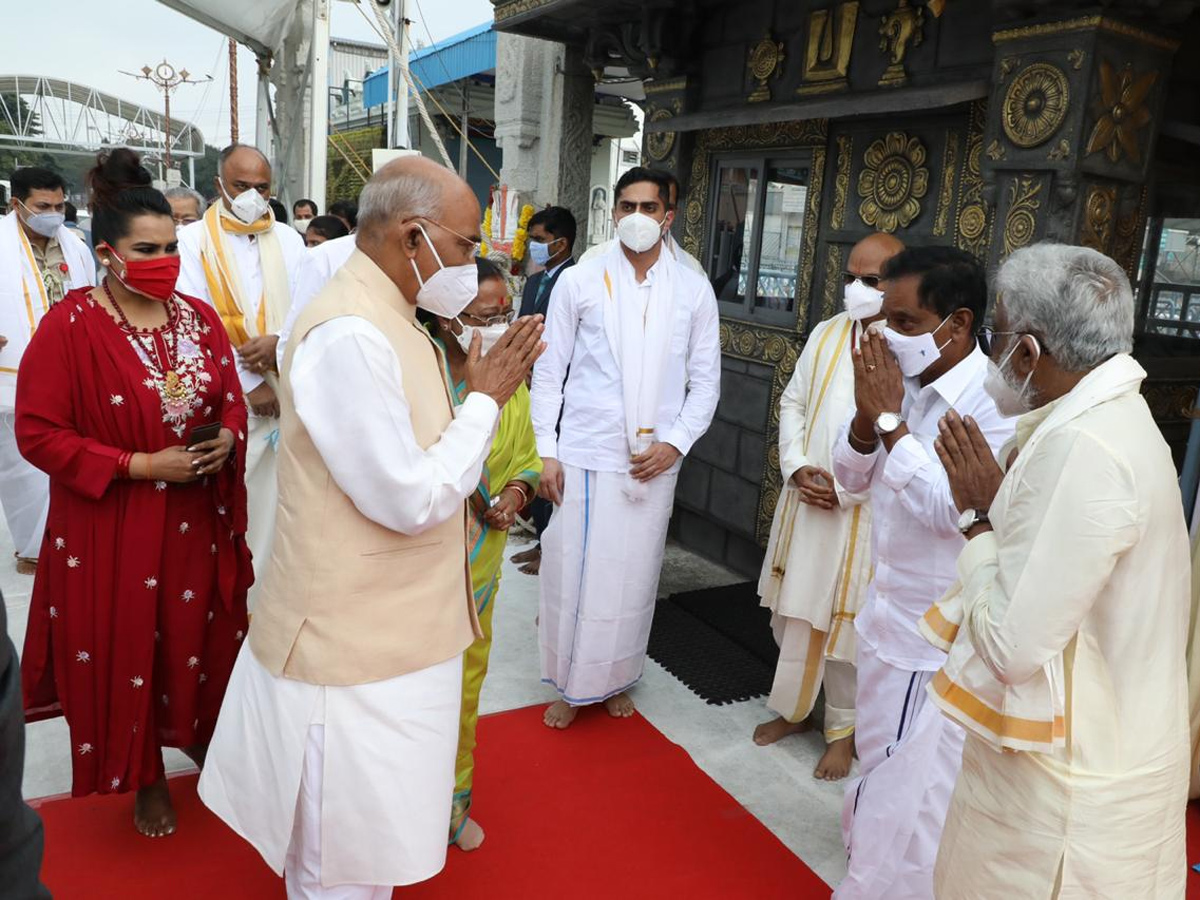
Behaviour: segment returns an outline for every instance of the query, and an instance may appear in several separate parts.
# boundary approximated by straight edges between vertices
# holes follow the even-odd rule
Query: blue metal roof
[[[417,85],[430,89],[471,76],[494,70],[496,65],[496,37],[492,21],[488,21],[427,47],[409,53],[409,66]],[[384,66],[365,79],[363,99],[367,108],[383,105],[387,101],[388,67]]]

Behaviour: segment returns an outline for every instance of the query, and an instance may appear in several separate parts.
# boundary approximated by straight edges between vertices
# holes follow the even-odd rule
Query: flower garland
[[[493,211],[490,202],[484,214],[482,225],[482,240],[479,253],[480,257],[487,257],[489,253],[492,239],[492,219]]]
[[[522,207],[520,216],[518,220],[518,228],[514,238],[512,249],[512,257],[514,264],[524,259],[528,241],[528,224],[534,214],[534,207],[527,204]]]

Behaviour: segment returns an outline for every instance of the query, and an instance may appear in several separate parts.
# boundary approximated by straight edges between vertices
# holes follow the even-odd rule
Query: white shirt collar
[[[937,392],[950,406],[954,406],[966,389],[977,380],[979,372],[986,366],[987,357],[976,340],[975,348],[961,361],[933,382],[923,387],[913,378],[914,386],[918,395],[932,391]]]

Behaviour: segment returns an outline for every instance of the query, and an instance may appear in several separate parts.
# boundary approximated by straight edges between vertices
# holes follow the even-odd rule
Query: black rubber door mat
[[[766,695],[770,690],[778,654],[770,628],[770,611],[759,606],[755,583],[746,583],[675,594],[657,603],[648,648],[648,655],[707,703],[719,705],[743,701]]]

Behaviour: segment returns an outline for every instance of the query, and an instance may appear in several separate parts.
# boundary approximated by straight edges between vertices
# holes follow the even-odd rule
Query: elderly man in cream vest
[[[1189,782],[1188,688],[1185,661],[1190,601],[1189,545],[1172,456],[1139,390],[1147,374],[1133,359],[1134,300],[1126,275],[1113,260],[1089,248],[1044,244],[1013,252],[997,274],[996,339],[987,387],[1002,412],[1018,418],[1015,441],[999,453],[1008,470],[1003,474],[972,421],[948,413],[937,445],[969,541],[958,560],[959,582],[923,618],[922,631],[950,655],[928,688],[934,702],[966,731],[961,768],[943,831],[934,876],[934,895],[949,898],[1183,898],[1186,889],[1185,812]]]
[[[813,772],[816,779],[837,780],[849,775],[854,751],[855,705],[855,617],[865,595],[871,574],[870,511],[867,493],[849,493],[832,475],[833,444],[841,427],[855,407],[852,355],[867,330],[883,328],[883,291],[878,287],[884,263],[904,247],[895,236],[878,232],[863,239],[851,250],[843,277],[845,310],[816,326],[808,338],[793,375],[781,397],[779,450],[785,488],[777,505],[758,589],[763,604],[772,610],[772,626],[781,651],[767,705],[778,717],[755,728],[754,741],[762,747],[805,730],[820,689],[825,691],[824,735],[828,746]]]
[[[394,887],[429,879],[444,866],[454,781],[463,652],[479,634],[468,571],[465,499],[476,489],[500,410],[543,349],[539,318],[521,319],[484,358],[477,337],[468,361],[469,394],[455,417],[437,348],[414,320],[417,305],[445,318],[457,315],[475,296],[479,207],[465,181],[430,161],[415,157],[395,161],[376,173],[362,194],[356,251],[297,319],[280,372],[281,430],[278,533],[248,640],[235,667],[199,787],[203,800],[286,878],[289,898],[387,898]]]

